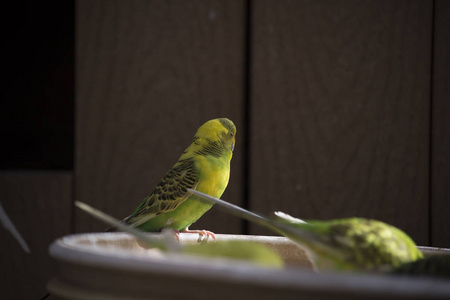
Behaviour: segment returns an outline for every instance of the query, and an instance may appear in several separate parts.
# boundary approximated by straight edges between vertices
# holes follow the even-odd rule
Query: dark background
[[[281,210],[302,218],[324,219],[355,216],[379,219],[404,229],[421,246],[450,247],[450,189],[450,106],[449,101],[450,71],[450,2],[444,0],[426,1],[249,1],[79,1],[18,2],[3,4],[3,84],[0,117],[2,134],[0,185],[1,203],[31,248],[32,254],[25,254],[9,233],[0,229],[2,281],[12,283],[0,286],[0,299],[38,298],[45,293],[45,285],[55,272],[54,262],[48,257],[48,246],[54,239],[70,233],[103,230],[104,226],[73,208],[74,199],[86,202],[119,218],[127,216],[178,158],[202,123],[215,117],[230,117],[238,129],[230,183],[223,199],[262,213]],[[270,234],[257,226],[249,225],[214,208],[191,228],[208,229],[219,233]]]
[[[4,82],[2,90],[1,113],[1,135],[4,141],[1,151],[1,170],[73,170],[74,135],[74,1],[48,1],[41,3],[30,1],[14,1],[3,5],[3,35],[3,58],[2,67]]]

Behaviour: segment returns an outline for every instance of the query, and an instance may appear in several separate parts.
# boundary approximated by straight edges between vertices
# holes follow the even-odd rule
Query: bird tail
[[[235,216],[258,224],[264,227],[267,227],[274,230],[273,224],[274,222],[267,218],[263,216],[253,212],[249,211],[231,203],[222,200],[211,196],[207,194],[192,189],[188,189],[189,192],[198,196],[202,198],[207,202],[214,204],[218,204],[221,209]]]
[[[0,203],[0,222],[4,227],[10,231],[10,232],[15,238],[21,246],[25,252],[30,253],[30,250],[27,244],[18,231],[8,216]]]
[[[115,226],[111,226],[113,227],[110,227],[106,229],[105,228],[105,232],[117,232],[118,231],[116,227]]]
[[[198,196],[213,204],[218,204],[220,208],[231,214],[235,215],[237,217],[256,223],[277,233],[287,237],[304,235],[304,230],[302,230],[293,226],[289,226],[288,222],[275,219],[271,219],[259,214],[252,212],[230,203],[192,189],[188,189],[189,192]],[[279,219],[285,220],[286,216],[288,216],[292,219],[296,221],[297,224],[306,222],[295,218],[280,212],[275,213]]]
[[[130,219],[132,215],[129,216],[122,220],[118,222],[119,224],[123,225],[127,225],[133,227],[135,227],[129,224],[128,225],[128,220]],[[105,232],[116,232],[120,231],[117,227],[117,225],[113,225],[115,226],[112,226],[106,229]]]
[[[127,232],[133,235],[145,243],[151,246],[158,248],[162,250],[177,250],[172,244],[165,240],[161,240],[147,235],[142,231],[112,217],[101,211],[94,208],[90,206],[85,203],[79,201],[75,201],[75,205],[80,209],[89,214],[95,218],[107,224],[112,226],[112,228],[116,228],[121,231]]]
[[[305,224],[306,222],[301,219],[297,218],[294,217],[290,215],[280,211],[277,211],[273,213],[275,214],[275,215],[280,221],[289,223],[294,224]]]

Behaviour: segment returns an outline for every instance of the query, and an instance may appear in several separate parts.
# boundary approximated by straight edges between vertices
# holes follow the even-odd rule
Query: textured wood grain
[[[432,193],[431,206],[432,212],[431,216],[432,224],[432,246],[450,247],[450,121],[450,26],[450,1],[435,1],[435,19],[433,69],[433,76],[432,141]]]
[[[252,151],[251,205],[254,210],[267,213],[278,209],[300,217],[324,219],[357,216],[381,219],[405,230],[421,245],[428,244],[428,189],[430,74],[430,59],[432,3],[427,1],[254,1],[253,30]],[[261,232],[259,228],[254,227],[253,232]]]
[[[76,195],[78,200],[84,201],[117,217],[127,217],[178,159],[182,152],[190,143],[198,127],[207,120],[219,117],[227,117],[234,121],[237,127],[237,145],[231,166],[232,170],[230,184],[224,195],[229,200],[238,203],[241,196],[242,142],[239,132],[244,126],[242,118],[243,73],[243,15],[244,1],[88,1],[82,0],[77,2],[76,13],[77,17],[76,66],[77,73],[76,102]],[[207,213],[192,229],[207,229],[219,232],[239,232],[241,221],[216,211]],[[104,226],[77,212],[76,217],[76,227],[78,231],[102,230]]]
[[[0,226],[0,263],[1,267],[0,278],[0,299],[39,299],[46,294],[46,283],[56,274],[56,263],[48,256],[48,247],[56,239],[70,233],[71,201],[71,173],[67,172],[0,172],[0,190],[2,206],[30,248],[31,254],[25,253],[10,233]]]

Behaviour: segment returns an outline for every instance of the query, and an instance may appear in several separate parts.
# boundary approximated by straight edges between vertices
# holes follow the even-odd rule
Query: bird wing
[[[148,221],[157,215],[169,212],[175,209],[192,194],[186,189],[196,189],[199,181],[194,162],[191,158],[186,160],[179,161],[162,179],[153,192],[145,198],[141,204],[137,207],[133,214],[124,220],[127,223],[132,226],[136,227]]]

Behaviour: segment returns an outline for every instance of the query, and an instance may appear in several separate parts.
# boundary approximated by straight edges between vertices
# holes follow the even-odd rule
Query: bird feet
[[[207,240],[210,236],[213,240],[216,240],[215,234],[213,232],[205,230],[189,230],[187,229],[180,232],[185,233],[190,233],[199,234],[201,236],[205,237]]]

